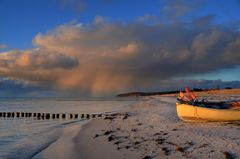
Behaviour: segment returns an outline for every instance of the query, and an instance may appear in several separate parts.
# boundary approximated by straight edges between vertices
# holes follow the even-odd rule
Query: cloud
[[[50,87],[45,87],[41,85],[31,84],[25,81],[6,78],[0,78],[0,97],[82,97],[92,95],[87,91],[77,90],[67,91],[55,89]],[[240,81],[233,81],[211,80],[162,80],[158,82],[162,84],[161,85],[157,85],[153,87],[140,88],[136,90],[139,91],[148,91],[150,92],[157,91],[183,90],[187,86],[193,89],[194,88],[210,89],[223,88],[229,87],[234,88],[240,88]],[[116,92],[119,93],[125,93],[123,92]],[[135,90],[129,90],[132,91],[137,91]],[[115,80],[114,77],[113,80]]]
[[[195,19],[194,22],[195,25],[200,27],[204,26],[209,25],[210,21],[211,23],[212,21],[213,20],[215,16],[213,15],[205,15],[207,16],[203,16]]]
[[[128,44],[124,47],[125,46],[120,47],[119,51],[120,49],[120,53],[121,52],[125,53],[130,54],[138,53],[140,50],[140,46],[137,44],[133,42],[131,42]]]
[[[63,92],[62,94],[58,92],[42,86],[32,85],[28,85],[26,82],[18,80],[12,80],[8,78],[0,78],[0,97],[51,97],[63,95]]]
[[[173,21],[178,21],[183,17],[191,13],[192,17],[195,13],[195,11],[203,6],[205,2],[204,1],[190,0],[192,1],[186,0],[165,0],[161,8],[160,9],[161,12],[168,20]]]
[[[152,21],[154,22],[158,19],[157,16],[155,16],[150,14],[146,14],[137,18],[137,21],[141,22],[145,22]]]
[[[5,44],[0,44],[0,50],[2,50],[7,48],[9,47]]]
[[[71,69],[71,68],[76,66],[79,64],[78,59],[77,59],[73,57],[64,55],[60,53],[50,52],[48,52],[48,50],[41,48],[37,48],[39,49],[32,49],[24,51],[13,51],[1,53],[0,58],[1,62],[0,65],[7,69],[29,69],[33,70],[40,69]]]
[[[162,84],[162,85],[155,88],[155,91],[163,90],[167,91],[172,90],[183,90],[186,88],[184,87],[189,87],[193,89],[195,88],[208,89],[223,89],[227,87],[236,88],[240,88],[240,81],[223,81],[219,79],[217,80],[202,80],[204,79],[196,80],[185,80],[181,79],[183,80],[165,80],[161,82]]]
[[[97,17],[96,15],[94,21],[95,25],[100,25],[104,24],[105,18],[102,16],[97,15]]]
[[[77,13],[81,13],[85,11],[87,7],[86,3],[82,0],[59,0],[61,1],[56,1],[56,2],[61,4],[59,5],[63,8],[67,8],[72,10]]]
[[[207,27],[195,27],[194,21],[192,24],[178,23],[180,24],[153,24],[149,25],[144,23],[105,23],[98,25],[95,23],[86,25],[75,23],[65,24],[47,32],[37,34],[33,40],[36,49],[11,51],[0,54],[0,75],[8,78],[27,81],[36,84],[66,91],[78,91],[93,95],[99,95],[129,91],[137,89],[158,88],[157,85],[165,84],[164,80],[171,81],[175,78],[187,75],[206,73],[217,70],[236,66],[240,64],[240,33],[227,27],[210,25]]]

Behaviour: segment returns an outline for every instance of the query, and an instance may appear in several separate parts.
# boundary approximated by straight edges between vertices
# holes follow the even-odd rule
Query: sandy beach
[[[0,0],[0,113],[0,159],[179,159],[240,159],[240,12],[240,0],[127,0],[5,0]]]
[[[68,158],[94,159],[99,158],[109,159],[114,158],[124,159],[125,158],[137,159],[162,158],[217,158],[219,159],[240,158],[240,122],[227,122],[221,123],[217,122],[203,123],[186,123],[182,121],[177,117],[175,105],[176,98],[172,97],[165,97],[155,96],[153,97],[145,97],[143,101],[137,102],[125,109],[111,115],[104,117],[93,119],[85,124],[78,133],[74,134],[73,138],[69,139],[72,143],[72,147],[66,146],[66,149],[70,149],[72,153]],[[47,149],[48,153],[44,158],[54,158],[53,151],[55,146],[54,145]],[[64,156],[64,151],[58,151],[59,156]],[[235,99],[240,98],[234,97]]]

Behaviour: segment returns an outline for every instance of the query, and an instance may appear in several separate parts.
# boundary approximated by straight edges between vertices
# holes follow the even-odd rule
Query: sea
[[[0,159],[15,159],[19,158],[24,159],[28,159],[33,158],[42,151],[55,142],[61,137],[63,130],[74,124],[80,124],[87,119],[76,118],[78,119],[71,119],[67,117],[64,119],[39,119],[35,117],[24,117],[20,118],[12,117],[0,117]],[[0,98],[0,112],[25,112],[48,113],[53,113],[78,114],[91,114],[108,113],[112,113],[130,105],[139,100],[135,98],[67,98]]]

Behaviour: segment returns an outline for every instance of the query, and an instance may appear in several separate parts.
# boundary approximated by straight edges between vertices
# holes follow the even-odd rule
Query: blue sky
[[[60,87],[61,91],[77,92],[73,88],[77,88],[79,92],[94,94],[105,93],[112,89],[113,92],[153,88],[152,84],[149,88],[147,83],[160,83],[165,79],[207,80],[238,81],[240,76],[239,47],[240,15],[239,17],[240,4],[239,0],[156,0],[152,1],[146,0],[117,1],[113,0],[47,0],[35,1],[29,0],[0,0],[0,39],[1,67],[0,74],[2,78],[22,83],[26,87],[31,85],[31,91],[40,87],[59,90],[59,85],[54,83],[60,83],[66,87]],[[83,77],[73,77],[73,74],[86,74],[79,71],[84,68],[91,69],[96,65],[88,66],[87,61],[92,53],[96,53],[93,63],[99,64],[103,62],[105,67],[93,72],[94,76],[87,74],[84,77],[91,81],[100,80],[94,83],[86,82],[86,87],[79,84]],[[125,82],[121,88],[112,84],[107,90],[100,85],[109,84],[105,78],[115,76],[108,72],[114,72]],[[120,57],[116,55],[118,51],[128,53],[139,53],[134,57]],[[59,78],[59,69],[63,69],[73,80]],[[31,72],[40,72],[38,79],[45,79],[35,81],[35,75]],[[48,71],[54,72],[52,79],[47,79]],[[124,69],[112,63],[125,63]],[[173,55],[181,59],[179,64],[175,62]],[[206,65],[200,64],[196,66],[194,62],[206,62]],[[98,73],[102,69],[104,76],[98,77]],[[109,57],[111,62],[105,62],[104,56]],[[101,35],[99,41],[96,40],[96,35]],[[162,65],[166,66],[166,70],[162,70]],[[178,64],[186,68],[179,69]],[[147,58],[156,56],[160,59]],[[164,62],[172,58],[172,62]],[[101,41],[104,46],[99,45]],[[69,37],[64,40],[64,36]],[[22,67],[21,71],[17,69]],[[57,81],[50,82],[53,79]]]
[[[89,1],[69,0],[43,0],[39,1],[25,0],[21,1],[15,0],[0,0],[0,19],[1,23],[0,32],[0,43],[3,43],[7,45],[11,48],[15,48],[22,49],[32,47],[32,40],[35,35],[40,32],[45,32],[67,22],[74,21],[78,21],[85,24],[91,22],[97,14],[106,17],[110,21],[131,22],[147,14],[156,16],[162,18],[163,16],[161,11],[164,7],[165,1],[157,0],[149,2],[148,0],[140,0],[142,1],[133,0],[129,1],[125,0],[121,1],[111,0],[93,0]],[[239,14],[240,2],[237,0],[213,0],[209,1],[205,0],[201,0],[196,3],[187,15],[182,17],[183,19],[188,20],[190,18],[208,15],[214,15],[214,22],[224,25],[239,22]],[[78,4],[83,5],[83,9],[76,9]]]
[[[58,26],[65,23],[72,21],[78,21],[85,24],[91,22],[95,17],[97,15],[105,16],[109,18],[109,20],[116,21],[129,22],[134,20],[138,17],[143,15],[146,13],[150,13],[159,14],[159,2],[152,3],[148,3],[147,1],[137,4],[138,1],[117,1],[109,1],[94,0],[90,2],[84,2],[73,0],[68,1],[54,0],[43,0],[39,1],[25,0],[21,1],[15,0],[0,0],[0,11],[1,9],[0,18],[1,23],[0,36],[0,42],[9,45],[9,47],[14,48],[22,49],[32,47],[32,40],[35,35],[40,32],[45,32]],[[74,5],[78,5],[79,3],[84,5],[83,11],[80,9],[76,9]]]

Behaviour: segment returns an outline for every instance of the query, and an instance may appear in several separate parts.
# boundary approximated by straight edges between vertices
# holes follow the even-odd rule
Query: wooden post
[[[84,114],[83,115],[82,113],[81,118],[84,118]]]
[[[21,117],[24,117],[25,116],[23,111],[22,113],[21,111]]]
[[[50,119],[50,114],[48,113],[46,113],[46,119]]]
[[[102,117],[102,114],[98,114],[98,117]]]
[[[64,114],[62,114],[62,118],[65,119],[66,117],[66,115]]]
[[[43,112],[41,116],[42,118],[43,120],[45,118],[45,114]]]
[[[2,111],[1,113],[0,111],[0,117],[4,116],[3,115]]]
[[[86,118],[89,119],[90,117],[90,115],[88,114],[86,114]]]
[[[7,112],[7,117],[11,117],[11,113],[9,112]]]
[[[78,114],[75,114],[75,118],[78,118]]]
[[[56,114],[56,118],[59,119],[59,114]]]
[[[55,114],[52,114],[52,119],[55,119]]]
[[[20,112],[17,112],[16,115],[19,119],[20,116]]]
[[[73,114],[70,114],[70,119],[72,119],[73,118]]]
[[[37,115],[37,113],[33,113],[33,117],[36,117]]]
[[[41,113],[37,113],[37,118],[41,118]]]
[[[15,117],[15,113],[13,111],[11,116],[14,117]]]

